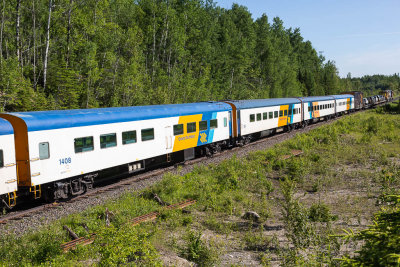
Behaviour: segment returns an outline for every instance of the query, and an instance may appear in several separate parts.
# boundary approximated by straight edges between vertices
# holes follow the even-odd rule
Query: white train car
[[[332,95],[333,98],[334,96],[336,103],[336,108],[335,112],[338,114],[343,114],[348,113],[354,110],[355,109],[354,100],[354,96],[349,94],[344,94],[342,95]]]
[[[303,104],[303,120],[306,122],[315,122],[325,117],[330,118],[335,115],[335,98],[332,96],[318,96],[314,97],[302,97],[300,98]]]
[[[36,198],[41,197],[42,191],[46,193],[46,197],[53,199],[63,198],[83,193],[92,186],[95,179],[108,178],[112,174],[132,173],[176,159],[182,160],[194,158],[196,148],[219,144],[224,144],[229,140],[232,127],[230,118],[231,114],[231,108],[227,103],[205,102],[201,103],[100,109],[11,113],[7,114],[8,120],[14,125],[18,125],[22,133],[16,140],[27,150],[17,151],[17,158],[26,159],[29,164],[18,166],[20,175],[19,182],[20,189],[33,193]]]
[[[279,99],[261,99],[249,100],[227,101],[232,107],[234,116],[233,121],[237,122],[237,130],[233,134],[235,138],[238,138],[239,142],[242,140],[246,143],[250,141],[253,136],[259,137],[267,135],[278,128],[284,127],[290,130],[295,126],[301,123],[302,120],[301,115],[301,103],[299,99],[295,98],[281,98]]]
[[[16,202],[17,180],[16,164],[15,153],[14,132],[12,127],[10,123],[0,118],[0,198],[2,203],[0,206],[4,205],[10,207],[15,206]]]

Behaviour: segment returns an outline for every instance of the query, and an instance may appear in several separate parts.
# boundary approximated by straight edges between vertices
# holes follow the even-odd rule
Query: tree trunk
[[[66,64],[67,69],[69,65],[70,51],[70,41],[71,23],[71,18],[72,8],[73,0],[70,0],[70,3],[68,13],[68,18],[67,35],[67,51]]]
[[[48,19],[46,39],[46,46],[44,62],[43,81],[43,86],[44,90],[46,86],[47,72],[47,67],[49,50],[50,34],[50,24],[51,20],[52,4],[52,0],[49,0],[49,10]]]
[[[0,62],[2,61],[3,55],[3,48],[2,50],[3,44],[3,31],[4,27],[5,13],[5,0],[3,0],[2,11],[2,17],[0,33]]]
[[[37,89],[37,85],[36,68],[36,23],[35,4],[35,0],[32,0],[32,8],[33,32],[33,77],[34,83],[33,85],[35,90]]]
[[[18,62],[20,62],[20,27],[20,1],[22,0],[17,0],[16,13],[16,49]]]
[[[152,77],[151,81],[154,82],[154,78],[155,58],[156,42],[156,21],[155,12],[154,10],[153,17],[153,40],[152,63]]]

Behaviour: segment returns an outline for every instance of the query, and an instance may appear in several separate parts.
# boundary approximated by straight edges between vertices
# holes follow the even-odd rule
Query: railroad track
[[[115,183],[92,189],[84,194],[65,201],[51,203],[42,205],[24,210],[12,212],[11,214],[0,216],[0,224],[6,224],[12,221],[16,221],[31,216],[39,214],[50,209],[60,208],[64,205],[95,196],[101,193],[112,191],[124,187],[129,186],[141,181],[149,179],[175,169],[178,165],[193,165],[201,162],[205,162],[210,158],[206,157],[202,157],[180,163],[160,169],[150,171],[137,175],[123,179]],[[222,156],[228,153],[233,153],[246,147],[256,146],[261,143],[277,140],[287,135],[295,133],[302,133],[306,130],[310,130],[343,118],[342,116],[327,120],[323,120],[315,124],[311,124],[304,128],[299,129],[292,132],[279,132],[274,135],[254,141],[241,147],[234,147],[213,155],[212,157],[215,158]],[[400,97],[393,99],[393,102],[398,101]],[[384,105],[388,103],[383,103],[376,106],[376,107]],[[360,110],[355,113],[367,111],[368,110]]]

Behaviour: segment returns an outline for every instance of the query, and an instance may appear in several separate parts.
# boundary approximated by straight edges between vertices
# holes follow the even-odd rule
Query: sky
[[[254,19],[266,14],[270,23],[274,17],[279,17],[283,20],[285,28],[300,28],[301,35],[312,43],[313,47],[328,60],[334,60],[341,77],[346,77],[349,72],[352,77],[360,77],[366,75],[380,74],[389,75],[400,72],[400,0],[246,0],[214,0],[217,6],[230,9],[233,3],[246,6]]]

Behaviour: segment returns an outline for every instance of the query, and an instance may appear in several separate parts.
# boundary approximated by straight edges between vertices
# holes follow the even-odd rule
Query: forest
[[[254,20],[246,7],[235,4],[229,9],[220,8],[211,0],[1,0],[0,55],[0,112],[55,109],[67,109],[176,103],[230,99],[283,97],[333,94],[353,88],[364,90],[363,85],[376,86],[382,79],[347,78],[341,79],[334,61],[326,59],[315,50],[310,41],[304,40],[298,28],[285,28],[282,20],[277,17],[271,19],[264,15]],[[387,86],[399,87],[399,75],[394,75]]]

